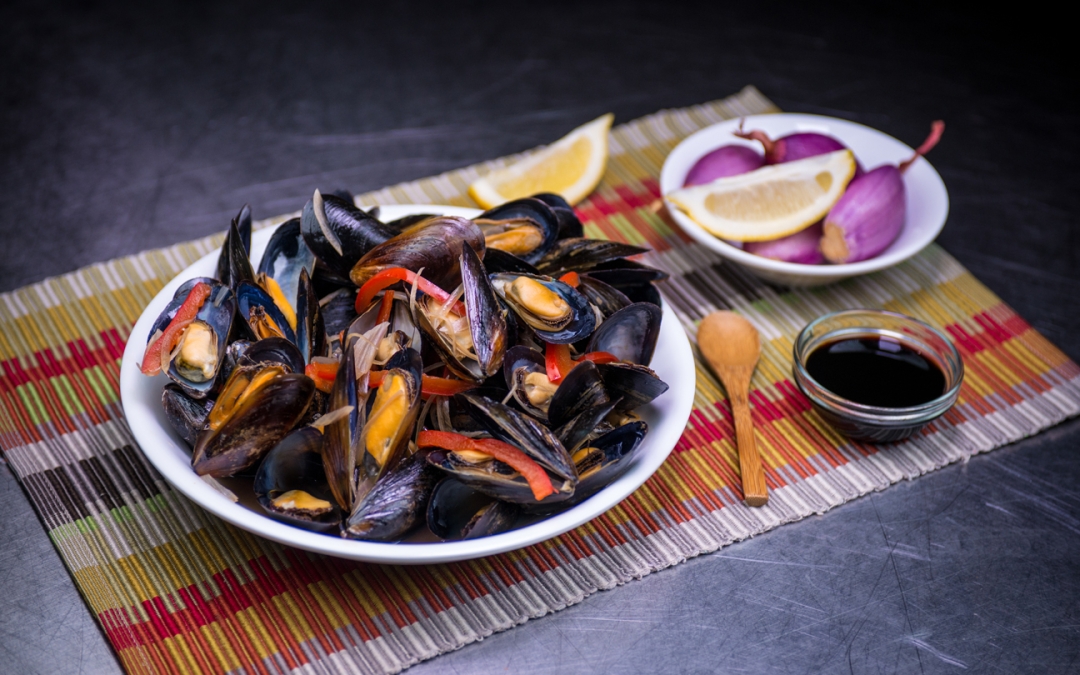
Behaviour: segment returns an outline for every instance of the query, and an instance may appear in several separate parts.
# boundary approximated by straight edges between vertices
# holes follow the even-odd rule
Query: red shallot
[[[798,132],[773,140],[762,130],[744,131],[741,124],[739,129],[734,135],[749,140],[756,140],[762,144],[765,152],[764,163],[768,165],[786,163],[848,148],[832,136],[813,132]],[[856,178],[864,172],[862,166],[856,161]]]
[[[905,191],[902,174],[917,158],[925,154],[937,144],[944,129],[944,121],[932,122],[932,132],[911,158],[897,166],[883,165],[853,179],[844,193],[825,218],[821,243],[821,250],[827,260],[833,263],[850,263],[869,259],[884,251],[899,235],[906,217]]]
[[[752,148],[742,145],[727,145],[716,149],[701,157],[693,166],[688,173],[684,182],[684,186],[700,185],[709,183],[719,178],[742,174],[758,169],[765,165],[765,160],[762,155]]]
[[[775,240],[743,243],[743,250],[759,256],[781,261],[804,264],[821,264],[825,261],[819,246],[822,235],[822,221],[818,221],[812,225],[798,232]]]

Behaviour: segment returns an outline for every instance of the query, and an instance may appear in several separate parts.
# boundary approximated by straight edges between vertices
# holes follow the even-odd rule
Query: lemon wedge
[[[470,185],[468,194],[484,208],[489,209],[511,200],[543,192],[558,193],[572,205],[578,203],[594,190],[603,176],[608,159],[608,135],[614,116],[609,113],[575,129],[562,138],[513,164],[494,171]]]
[[[798,232],[823,218],[843,194],[857,167],[852,151],[846,149],[795,161],[766,167],[743,174],[721,178],[707,184],[681,189],[668,195],[669,200],[692,219],[715,236],[743,242],[772,240]]]

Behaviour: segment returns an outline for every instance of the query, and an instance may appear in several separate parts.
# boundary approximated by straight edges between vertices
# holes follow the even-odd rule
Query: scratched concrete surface
[[[924,137],[930,119],[947,120],[946,138],[931,157],[951,192],[951,217],[939,242],[1074,359],[1080,359],[1080,205],[1076,67],[1058,21],[1042,22],[1040,12],[971,15],[933,5],[878,5],[626,3],[521,4],[355,3],[304,9],[250,0],[232,3],[132,5],[9,2],[0,7],[0,291],[94,262],[219,231],[244,201],[261,217],[299,208],[315,186],[364,191],[532,147],[610,109],[621,122],[657,110],[719,98],[752,82],[786,110],[835,115],[877,127],[913,145]],[[411,672],[785,672],[1075,672],[1080,638],[1079,422],[1038,437],[673,568],[417,667]],[[115,672],[119,667],[24,495],[4,465],[0,480],[0,673]]]

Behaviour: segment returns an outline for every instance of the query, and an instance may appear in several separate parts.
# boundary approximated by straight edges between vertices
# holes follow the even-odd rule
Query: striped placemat
[[[716,308],[735,308],[762,332],[764,348],[751,399],[771,495],[768,507],[750,510],[741,504],[731,414],[716,381],[699,365],[695,409],[675,452],[651,480],[618,507],[579,529],[527,549],[474,561],[422,567],[377,566],[313,555],[249,535],[207,514],[172,490],[140,455],[126,426],[118,399],[119,360],[131,326],[156,291],[190,262],[221,245],[219,236],[100,264],[0,296],[0,443],[91,608],[130,672],[391,672],[577,602],[584,597],[717,548],[1032,434],[1080,412],[1080,369],[936,245],[894,269],[824,288],[788,292],[765,285],[698,246],[647,208],[658,196],[657,178],[664,156],[681,138],[706,125],[736,116],[777,110],[761,93],[750,87],[732,98],[680,110],[664,111],[613,129],[609,168],[599,191],[578,209],[588,234],[650,245],[649,262],[673,275],[662,291],[692,337],[697,321]],[[882,307],[913,315],[949,332],[962,353],[968,373],[958,405],[926,432],[901,444],[877,447],[848,442],[820,422],[791,381],[792,339],[806,322],[825,312],[857,306]],[[361,196],[362,203],[439,203],[469,205],[465,186],[497,161]]]

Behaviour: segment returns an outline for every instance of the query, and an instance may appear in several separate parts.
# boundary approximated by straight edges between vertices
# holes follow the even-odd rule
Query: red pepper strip
[[[580,283],[580,278],[577,272],[571,271],[559,277],[558,280],[574,288],[578,287]]]
[[[199,310],[211,293],[211,289],[208,284],[200,282],[193,287],[171,321],[158,339],[149,344],[144,354],[140,370],[147,375],[155,375],[161,371],[161,357],[162,351],[171,352],[183,331],[195,318]]]
[[[416,273],[401,267],[396,267],[382,270],[362,285],[358,293],[355,306],[357,312],[361,313],[369,307],[376,294],[398,281],[403,281],[411,285],[415,283],[422,292],[444,303],[452,297],[445,291]],[[464,305],[458,300],[453,307],[455,312],[463,316],[465,312]]]
[[[426,397],[435,396],[449,396],[469,390],[479,386],[478,384],[464,380],[436,377],[434,376],[422,375],[422,396]]]
[[[600,351],[595,352],[590,352],[583,355],[576,360],[576,363],[580,363],[584,361],[590,361],[596,364],[601,364],[619,362],[619,359],[614,355],[608,352]]]
[[[573,368],[576,365],[570,356],[569,345],[547,343],[545,349],[545,361],[547,376],[550,382],[556,383],[562,380]]]
[[[450,396],[480,386],[475,383],[461,380],[431,376],[422,374],[421,395],[425,398],[432,396]],[[369,387],[374,388],[381,386],[385,371],[374,371],[369,373]]]
[[[376,324],[380,324],[389,321],[391,314],[394,296],[393,293],[387,292],[383,295],[377,318]]]
[[[436,447],[452,451],[470,450],[485,453],[510,466],[521,474],[528,483],[536,500],[540,501],[555,491],[547,474],[540,465],[519,449],[507,443],[494,439],[473,439],[456,433],[426,430],[418,433],[417,444],[418,448]]]
[[[331,392],[338,368],[339,363],[328,363],[314,362],[308,364],[305,368],[305,374],[315,382],[317,388],[325,393]]]

